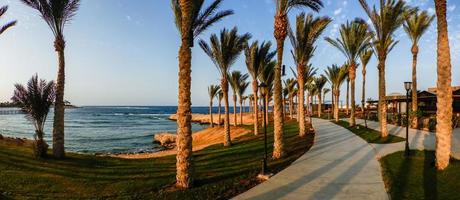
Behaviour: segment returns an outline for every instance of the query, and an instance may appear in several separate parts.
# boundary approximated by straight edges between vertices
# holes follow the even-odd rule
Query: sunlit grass
[[[261,159],[263,155],[263,135],[255,136],[251,133],[236,140],[231,148],[226,148],[221,145],[215,145],[194,153],[195,169],[196,174],[195,187],[186,191],[181,191],[174,189],[175,175],[175,156],[170,156],[153,159],[129,160],[68,153],[66,160],[56,160],[51,158],[43,160],[38,160],[33,157],[32,150],[28,147],[0,143],[0,195],[0,199],[5,198],[20,199],[24,198],[53,199],[92,198],[96,199],[105,198],[130,199],[172,199],[227,199],[250,188],[259,183],[256,177],[261,167]],[[288,154],[285,158],[269,162],[269,168],[275,172],[283,169],[303,154],[311,147],[315,135],[311,134],[304,138],[298,137],[298,126],[295,121],[286,122],[285,131],[285,146]],[[269,155],[271,155],[273,140],[272,126],[268,130]]]

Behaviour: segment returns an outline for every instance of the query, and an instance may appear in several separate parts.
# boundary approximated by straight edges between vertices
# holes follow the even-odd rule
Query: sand
[[[194,122],[208,124],[210,123],[210,115],[208,114],[192,114],[192,122]],[[243,124],[245,125],[249,125],[253,124],[253,117],[252,113],[243,113]],[[218,124],[219,120],[218,118],[218,114],[213,113],[213,120],[214,124]],[[230,124],[233,125],[234,123],[234,116],[232,112],[230,115]],[[176,114],[172,114],[169,118],[171,120],[177,121],[177,116]],[[240,115],[241,114],[237,113],[237,121],[239,125],[241,123],[240,119]],[[223,124],[224,118],[224,113],[222,113],[221,116],[221,124]],[[259,116],[262,117],[262,115]]]
[[[197,151],[213,145],[223,143],[224,137],[224,127],[215,127],[213,128],[208,128],[197,132],[192,135],[193,139],[193,151]],[[154,158],[172,155],[176,154],[176,148],[152,153],[126,154],[110,155],[113,157],[128,159],[139,159]],[[231,126],[231,136],[232,140],[247,134],[251,131],[241,127]]]

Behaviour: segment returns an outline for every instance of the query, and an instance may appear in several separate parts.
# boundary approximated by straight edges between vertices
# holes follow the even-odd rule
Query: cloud
[[[451,12],[455,10],[456,9],[456,5],[450,5],[452,6],[448,6],[447,9],[450,13]]]
[[[336,16],[342,13],[342,8],[339,8],[334,11],[334,15]]]

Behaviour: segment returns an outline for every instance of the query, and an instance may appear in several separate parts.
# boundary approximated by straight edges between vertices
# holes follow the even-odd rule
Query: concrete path
[[[410,149],[427,150],[435,150],[435,141],[436,143],[435,133],[416,129],[409,129],[409,145]],[[385,144],[371,144],[376,150],[378,157],[381,157],[391,153],[399,151],[403,151],[405,147],[405,142],[399,142],[401,143]],[[452,140],[451,154],[455,159],[460,159],[460,129],[454,129]],[[406,137],[406,128],[404,127],[389,124],[387,125],[389,132],[389,134],[398,136],[404,138]],[[369,128],[380,131],[380,127],[378,122],[372,121],[367,122]],[[364,125],[364,120],[360,119],[356,119],[357,124]],[[344,119],[342,120],[348,121],[348,119]]]
[[[368,143],[346,129],[336,125],[328,121],[319,119],[313,119],[313,125],[316,132],[315,143],[311,149],[297,160],[293,164],[277,174],[267,181],[234,198],[237,199],[260,199],[264,200],[273,199],[316,199],[320,200],[337,199],[388,199],[382,178],[380,165],[376,158],[376,154],[374,150]]]

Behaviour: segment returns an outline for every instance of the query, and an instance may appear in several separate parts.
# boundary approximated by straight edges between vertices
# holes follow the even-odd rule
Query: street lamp
[[[263,98],[263,109],[264,107],[263,116],[264,134],[264,155],[262,163],[262,166],[261,175],[266,175],[268,171],[267,162],[267,128],[266,113],[267,109],[266,104],[266,100],[267,99]],[[268,86],[263,81],[258,87],[260,88],[260,92],[263,97],[267,94]]]
[[[404,87],[406,91],[406,134],[405,151],[405,157],[409,157],[410,155],[409,144],[408,140],[409,126],[409,94],[411,90],[412,84],[412,82],[404,82]]]

